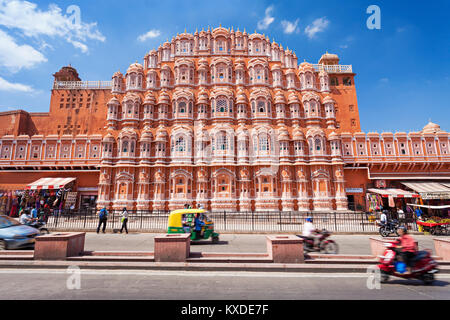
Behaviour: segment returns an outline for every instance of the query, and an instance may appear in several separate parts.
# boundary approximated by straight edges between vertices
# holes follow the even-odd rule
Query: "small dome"
[[[282,131],[281,129],[278,135],[278,139],[279,141],[283,141],[290,140],[288,132],[287,133],[286,129],[282,129]]]
[[[162,91],[159,96],[158,99],[158,104],[170,104],[170,96],[166,93],[168,92]]]
[[[121,102],[117,99],[118,98],[114,96],[108,101],[107,105],[119,105],[120,103]]]
[[[240,92],[242,93],[239,93],[236,100],[236,104],[246,104],[247,102],[247,98],[244,92]]]
[[[306,62],[302,62],[299,66],[299,72],[305,72],[309,71],[311,72],[315,72],[315,70],[312,64],[309,63],[305,61]]]
[[[102,141],[105,142],[114,142],[114,140],[115,140],[113,135],[109,132],[103,139]]]
[[[274,98],[274,103],[277,104],[286,104],[286,100],[284,95],[281,91],[277,91]]]
[[[144,105],[147,104],[155,104],[156,100],[153,94],[149,93],[145,96]]]
[[[123,74],[119,71],[118,71],[114,73],[112,78],[118,77],[122,78],[123,76]]]
[[[438,124],[432,123],[430,120],[429,123],[423,128],[422,133],[435,133],[441,131],[440,126]]]
[[[303,131],[300,128],[296,127],[298,128],[294,129],[293,136],[293,140],[304,140],[305,138]]]
[[[300,103],[300,102],[297,95],[293,92],[291,92],[288,97],[288,104]]]
[[[326,96],[323,100],[323,104],[330,103],[336,103],[334,99],[330,96]]]
[[[320,64],[331,65],[339,64],[339,58],[336,54],[332,54],[327,52],[326,53],[322,55],[318,63]]]
[[[136,62],[136,63],[131,64],[128,69],[127,72],[127,73],[136,72],[143,72],[143,66],[140,64]]]

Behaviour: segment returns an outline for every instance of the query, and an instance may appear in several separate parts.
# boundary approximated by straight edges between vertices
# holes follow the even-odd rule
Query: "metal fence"
[[[315,227],[319,229],[326,229],[332,232],[352,232],[356,233],[377,232],[379,228],[371,215],[367,213],[343,212],[275,212],[211,212],[207,214],[212,219],[218,232],[257,232],[268,233],[301,232],[306,218],[312,216]],[[95,231],[99,223],[98,212],[94,210],[85,210],[81,211],[66,211],[48,218],[48,227],[53,230],[78,230]],[[163,211],[141,211],[128,211],[128,230],[144,232],[166,232],[169,212]],[[121,229],[121,211],[110,211],[108,216],[107,227],[108,231]],[[404,219],[399,219],[400,223],[408,226],[411,231],[418,231],[413,214],[406,214]]]

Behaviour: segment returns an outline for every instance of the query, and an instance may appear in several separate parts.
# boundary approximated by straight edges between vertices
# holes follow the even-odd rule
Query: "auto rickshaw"
[[[175,210],[170,213],[168,221],[168,234],[181,233],[191,233],[191,241],[196,241],[205,240],[211,238],[212,243],[218,243],[219,239],[219,234],[214,231],[214,224],[210,218],[205,214],[207,210],[201,209],[178,209],[180,210]],[[197,214],[200,214],[200,219],[205,223],[202,227],[201,237],[198,237],[195,231],[195,218]]]

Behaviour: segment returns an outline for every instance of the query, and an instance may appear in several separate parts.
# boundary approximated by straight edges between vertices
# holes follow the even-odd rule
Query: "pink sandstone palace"
[[[111,81],[81,81],[76,70],[68,65],[55,74],[49,113],[29,113],[21,110],[0,113],[0,190],[16,190],[41,178],[76,178],[75,187],[80,199],[84,196],[96,196],[97,207],[138,210],[173,210],[187,203],[214,211],[335,211],[364,210],[366,192],[381,190],[387,194],[404,190],[405,194],[414,193],[406,186],[437,185],[450,179],[449,134],[430,122],[419,132],[361,133],[353,70],[351,65],[340,65],[338,55],[324,53],[317,63],[299,62],[294,52],[270,40],[265,35],[220,27],[212,30],[180,34],[145,55],[142,65],[136,62],[130,65],[126,73],[115,72]]]

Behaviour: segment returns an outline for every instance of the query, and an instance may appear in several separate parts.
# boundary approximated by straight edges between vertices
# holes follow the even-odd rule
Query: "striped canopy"
[[[77,178],[42,178],[28,185],[27,188],[28,190],[45,189],[58,189],[62,188],[68,184],[76,179]]]

